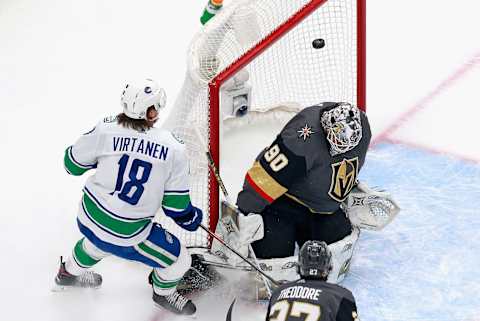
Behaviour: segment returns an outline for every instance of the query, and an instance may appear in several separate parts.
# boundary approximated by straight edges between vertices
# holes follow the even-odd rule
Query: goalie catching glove
[[[358,182],[357,186],[351,191],[347,198],[342,204],[343,208],[353,225],[364,229],[380,231],[394,219],[400,210],[399,207],[388,192],[384,191],[375,190],[369,187],[364,183]]]

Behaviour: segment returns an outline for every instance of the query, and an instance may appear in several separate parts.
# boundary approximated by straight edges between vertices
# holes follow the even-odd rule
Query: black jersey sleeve
[[[355,301],[352,296],[352,298],[342,298],[339,307],[336,317],[335,321],[358,321],[357,309]]]
[[[262,151],[246,175],[242,191],[238,194],[237,205],[241,211],[259,213],[268,205],[288,191],[295,181],[305,178],[308,172],[328,151],[325,138],[320,125],[320,106],[312,106],[304,109],[289,121],[269,147]]]
[[[260,213],[264,208],[282,195],[287,192],[289,188],[295,180],[306,175],[306,162],[304,156],[294,153],[285,143],[280,133],[271,145],[260,153],[253,165],[246,174],[242,191],[238,194],[237,205],[242,212],[247,213]]]
[[[258,161],[261,167],[265,170],[267,174],[277,182],[286,188],[290,187],[295,180],[306,175],[306,161],[305,156],[300,153],[296,153],[292,151],[292,148],[287,145],[284,138],[280,135],[278,135],[274,142],[270,146],[270,147],[264,150],[258,158]]]

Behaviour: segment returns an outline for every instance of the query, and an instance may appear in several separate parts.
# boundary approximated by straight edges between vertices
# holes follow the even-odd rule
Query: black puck
[[[320,38],[313,40],[312,44],[313,48],[318,49],[320,49],[324,47],[325,45],[325,40]]]

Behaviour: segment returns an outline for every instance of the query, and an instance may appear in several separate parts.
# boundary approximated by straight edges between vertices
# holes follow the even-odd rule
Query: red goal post
[[[220,164],[220,134],[218,125],[220,121],[220,89],[222,85],[236,73],[273,44],[292,29],[304,19],[318,8],[329,0],[312,0],[300,10],[294,14],[274,31],[245,53],[236,61],[230,65],[217,75],[209,84],[210,108],[210,123],[209,134],[210,150],[216,167],[219,168]],[[364,110],[366,105],[366,4],[366,0],[360,0],[357,4],[357,106]],[[214,231],[219,218],[219,186],[214,175],[210,170],[209,179],[209,183],[211,191],[209,212],[210,214],[210,229]]]

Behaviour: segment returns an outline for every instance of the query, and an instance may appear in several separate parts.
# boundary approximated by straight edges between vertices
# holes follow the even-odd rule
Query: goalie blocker
[[[264,237],[264,230],[262,215],[252,213],[245,215],[236,210],[234,206],[225,202],[222,202],[222,217],[218,223],[216,229],[216,233],[230,246],[238,251],[242,256],[247,257],[249,256],[249,245],[255,241],[260,240]],[[232,255],[230,251],[217,240],[213,240],[211,249],[212,253],[223,259],[225,262],[233,267],[238,267],[245,268],[245,263],[241,258],[235,255]]]

